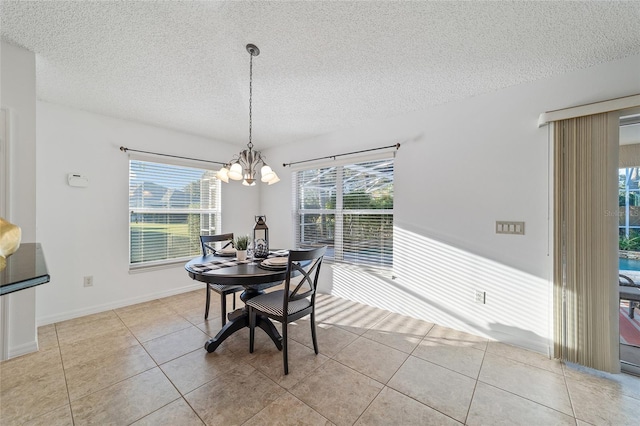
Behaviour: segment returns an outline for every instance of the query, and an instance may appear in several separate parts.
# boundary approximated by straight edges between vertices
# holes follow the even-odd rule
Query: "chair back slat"
[[[215,254],[217,251],[211,243],[228,241],[227,244],[223,245],[222,249],[227,247],[232,244],[234,237],[234,233],[225,233],[227,234],[211,235],[204,235],[200,236],[201,247],[203,256],[210,254],[208,252]]]
[[[289,299],[290,301],[302,299],[307,297],[315,291],[316,281],[312,275],[313,271],[317,270],[319,263],[318,259],[314,259],[311,266],[306,270],[303,267],[296,263],[291,263],[291,268],[299,272],[302,277],[300,281],[296,287],[289,294]],[[308,285],[309,289],[301,293],[301,290],[305,284]]]
[[[289,258],[285,283],[285,293],[289,296],[283,298],[283,313],[287,312],[289,302],[311,297],[313,303],[317,289],[319,274],[324,255],[326,251],[326,246],[317,249],[309,250],[291,250],[289,253]],[[300,282],[291,291],[291,278],[296,276],[296,272],[301,277]],[[307,290],[305,284],[309,287]]]

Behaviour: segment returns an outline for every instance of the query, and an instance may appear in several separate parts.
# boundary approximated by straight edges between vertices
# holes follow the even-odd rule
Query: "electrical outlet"
[[[84,287],[92,287],[93,285],[93,276],[85,276],[83,282]]]
[[[481,290],[476,290],[475,293],[475,302],[481,304],[485,304],[486,302],[486,292],[480,291]]]

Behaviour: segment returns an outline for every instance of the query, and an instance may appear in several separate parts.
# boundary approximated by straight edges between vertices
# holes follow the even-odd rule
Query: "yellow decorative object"
[[[21,228],[9,222],[0,217],[0,270],[3,270],[6,266],[6,258],[15,252],[19,248],[21,240]]]

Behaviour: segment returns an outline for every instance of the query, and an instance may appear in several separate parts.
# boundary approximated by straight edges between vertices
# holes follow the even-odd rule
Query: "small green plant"
[[[240,236],[236,237],[233,243],[235,249],[243,251],[243,250],[247,250],[247,249],[249,242],[249,236],[244,235],[246,236]]]
[[[640,251],[640,236],[632,237],[620,236],[619,243],[619,249],[626,251]]]

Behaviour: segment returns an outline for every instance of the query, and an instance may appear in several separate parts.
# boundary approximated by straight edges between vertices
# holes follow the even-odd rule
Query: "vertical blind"
[[[215,172],[211,170],[131,159],[129,170],[130,255],[131,266],[181,259],[196,256],[201,252],[199,236],[217,234],[220,228],[220,181],[215,178]]]
[[[617,142],[618,118],[614,112],[558,121],[554,123],[554,280],[554,347],[555,357],[609,372],[619,372],[618,292],[617,288],[617,222],[618,190],[617,186],[618,152]]]
[[[337,261],[376,266],[393,266],[393,159],[379,160],[304,170],[294,172],[293,180],[296,244],[301,247],[328,246],[327,257]]]

